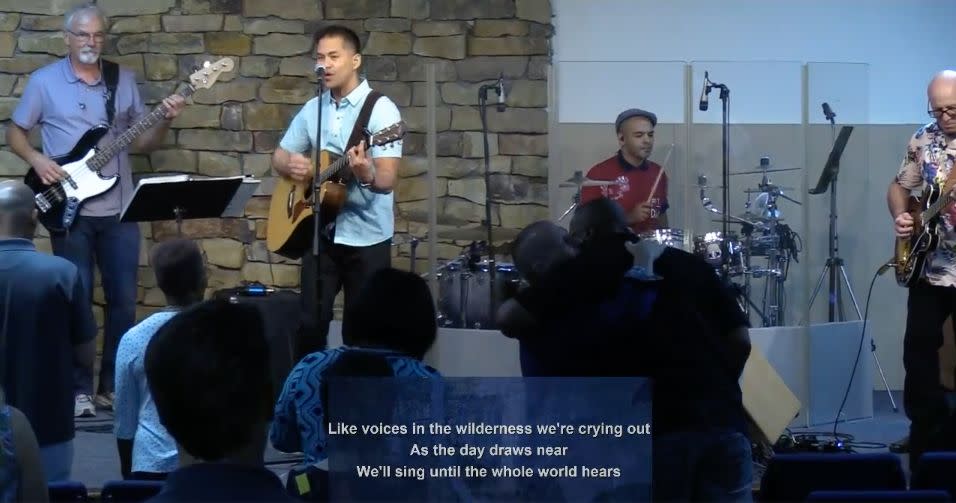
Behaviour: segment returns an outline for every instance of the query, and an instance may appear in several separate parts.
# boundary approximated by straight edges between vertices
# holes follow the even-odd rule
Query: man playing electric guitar
[[[926,264],[917,283],[909,288],[906,327],[904,338],[904,408],[910,420],[910,466],[914,466],[919,457],[926,451],[942,447],[954,440],[946,438],[947,425],[954,420],[952,413],[948,412],[940,379],[938,351],[943,341],[942,327],[945,319],[956,312],[956,209],[950,204],[941,211],[939,245],[926,256]],[[906,155],[898,174],[888,188],[887,200],[897,236],[904,239],[914,232],[914,218],[909,212],[909,200],[912,195],[919,196],[927,183],[943,186],[953,169],[956,152],[956,71],[948,70],[935,75],[928,87],[929,114],[935,121],[920,128],[910,139]],[[950,190],[940,196],[949,198]]]
[[[360,78],[359,71],[362,61],[360,40],[352,29],[337,25],[331,25],[317,31],[313,38],[317,64],[324,67],[324,82],[327,88],[320,98],[310,99],[293,119],[272,158],[272,166],[279,175],[298,182],[312,180],[312,161],[302,153],[314,148],[348,156],[351,170],[346,181],[346,200],[334,220],[323,213],[319,263],[320,292],[316,292],[315,261],[310,247],[302,257],[301,281],[302,317],[295,358],[326,348],[329,324],[333,317],[333,303],[340,289],[344,288],[346,313],[367,278],[376,270],[390,266],[392,237],[394,232],[393,195],[402,149],[401,141],[374,147],[366,151],[365,141],[349,143],[366,100],[378,97],[371,111],[366,129],[374,133],[401,121],[400,111],[390,99],[373,93],[368,83]],[[317,110],[321,100],[322,123],[321,145],[315,147]],[[321,314],[317,316],[316,302],[320,302]]]
[[[148,113],[140,97],[133,72],[120,68],[113,93],[113,108],[109,111],[107,67],[114,65],[100,59],[108,31],[108,21],[103,11],[92,3],[76,7],[65,15],[64,37],[69,53],[67,57],[37,70],[32,74],[7,130],[7,141],[13,151],[31,165],[41,180],[48,185],[64,180],[66,172],[50,158],[66,153],[93,127],[106,124],[111,126],[100,144],[106,144],[118,137]],[[111,409],[114,384],[114,361],[120,338],[135,323],[140,237],[138,223],[120,223],[119,215],[133,193],[130,159],[125,148],[100,169],[102,176],[118,176],[119,181],[109,190],[84,202],[70,229],[50,233],[53,252],[76,264],[88,294],[87,299],[92,299],[94,260],[100,269],[106,301],[103,350],[97,395],[93,400],[93,368],[75,369],[76,390],[75,411],[76,416],[95,415],[93,403],[100,408]],[[179,95],[164,99],[166,119],[136,139],[140,151],[148,151],[160,146],[172,119],[184,108],[185,102]],[[43,153],[36,151],[28,141],[28,132],[38,124],[41,130]]]

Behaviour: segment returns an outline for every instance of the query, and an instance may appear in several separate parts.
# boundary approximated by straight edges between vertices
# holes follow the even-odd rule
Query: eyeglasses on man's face
[[[941,108],[931,109],[927,111],[928,115],[933,118],[938,119],[945,115],[951,118],[956,118],[956,106],[950,106]]]
[[[99,32],[91,34],[90,33],[69,31],[69,33],[79,41],[83,43],[88,43],[91,39],[97,43],[102,43],[105,39],[107,35],[103,32]]]

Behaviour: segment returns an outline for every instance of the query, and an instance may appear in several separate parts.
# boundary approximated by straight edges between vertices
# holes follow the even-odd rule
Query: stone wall
[[[371,84],[397,103],[409,127],[396,197],[395,267],[409,267],[407,236],[425,237],[428,189],[425,152],[426,98],[425,65],[432,61],[437,67],[439,97],[437,163],[440,229],[478,224],[484,217],[483,147],[477,101],[477,87],[503,74],[509,83],[509,108],[504,114],[489,110],[494,225],[517,228],[547,215],[547,75],[550,62],[551,8],[548,0],[233,0],[98,0],[112,18],[107,57],[134,70],[145,102],[153,105],[166,96],[202,62],[228,56],[237,63],[234,72],[224,75],[213,88],[196,93],[158,151],[133,156],[136,173],[182,171],[213,175],[253,174],[264,179],[263,188],[269,192],[270,155],[295,111],[315,94],[311,34],[319,23],[338,22],[357,30],[365,46],[364,70]],[[236,286],[249,280],[285,288],[298,287],[298,265],[267,253],[264,241],[268,198],[262,195],[250,201],[245,218],[186,222],[184,233],[201,241],[210,265],[210,290]],[[66,54],[61,30],[64,12],[77,0],[0,0],[0,119],[4,128],[32,71]],[[142,317],[165,303],[146,260],[150,243],[176,235],[175,224],[166,222],[143,226],[139,297]],[[4,146],[0,154],[0,176],[21,176],[28,167]],[[442,241],[438,249],[442,259],[457,255],[464,242]],[[426,246],[420,246],[418,271],[425,271]],[[39,247],[49,251],[49,242],[40,236]],[[97,286],[96,303],[103,303],[102,290]]]

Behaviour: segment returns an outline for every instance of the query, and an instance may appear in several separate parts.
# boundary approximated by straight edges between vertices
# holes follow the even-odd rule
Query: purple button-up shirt
[[[96,125],[107,124],[106,102],[106,86],[102,79],[93,84],[87,84],[76,75],[68,57],[36,70],[31,76],[22,97],[12,116],[13,123],[28,131],[39,125],[41,129],[42,148],[45,155],[55,157],[69,153],[85,132]],[[101,195],[87,200],[81,207],[80,214],[88,216],[117,216],[133,194],[131,166],[127,150],[122,150],[101,171],[104,176],[119,174],[120,180],[112,189]],[[116,92],[116,112],[112,129],[101,141],[101,145],[107,145],[142,117],[146,111],[139,94],[134,75],[130,70],[121,67]]]

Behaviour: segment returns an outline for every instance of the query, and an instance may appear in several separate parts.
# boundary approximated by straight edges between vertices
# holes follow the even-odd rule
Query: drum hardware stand
[[[738,303],[741,307],[742,311],[749,315],[750,309],[752,308],[762,320],[764,326],[770,326],[768,318],[764,312],[754,303],[749,294],[749,284],[742,285],[729,281],[727,283],[738,298]],[[739,299],[743,299],[745,302],[741,303]]]
[[[413,236],[410,241],[410,272],[416,273],[416,253],[417,247],[419,243],[419,239]]]
[[[503,74],[501,74],[495,83],[481,85],[478,91],[479,108],[482,127],[484,154],[484,177],[486,193],[485,198],[485,224],[487,228],[488,243],[493,243],[492,226],[491,198],[490,160],[487,119],[487,100],[489,91],[494,90],[498,97],[497,112],[505,112],[505,92]],[[496,302],[496,272],[495,255],[492,250],[489,254],[489,277],[490,289],[489,320],[495,320]]]
[[[581,199],[582,185],[577,185],[577,189],[572,197],[572,203],[562,215],[558,219],[558,221],[562,221],[577,208],[580,204]],[[573,179],[583,179],[583,171],[575,171],[574,174]]]
[[[848,278],[844,260],[839,256],[837,222],[837,184],[840,160],[854,126],[843,126],[835,141],[826,164],[816,187],[810,190],[810,194],[821,194],[830,188],[829,245],[829,257],[811,297],[809,307],[811,309],[825,279],[829,272],[829,299],[828,322],[835,322],[839,315],[839,321],[844,321],[843,302],[840,279],[842,279],[850,296],[859,320],[864,319]],[[898,410],[877,354],[875,342],[871,335],[870,340],[871,352],[894,411]],[[828,105],[824,102],[824,114],[831,124],[831,129],[835,130],[835,115]]]

